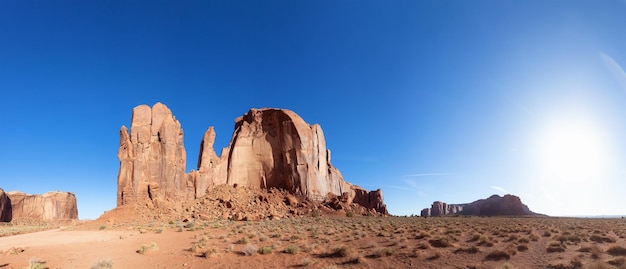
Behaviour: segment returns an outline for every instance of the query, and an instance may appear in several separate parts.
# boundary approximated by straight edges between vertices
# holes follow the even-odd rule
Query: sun
[[[546,126],[538,138],[538,143],[536,161],[536,166],[539,170],[541,178],[548,183],[552,183],[565,190],[569,188],[581,188],[589,183],[598,182],[609,168],[610,156],[610,149],[607,137],[600,126],[594,122],[587,119],[573,117],[552,122]]]

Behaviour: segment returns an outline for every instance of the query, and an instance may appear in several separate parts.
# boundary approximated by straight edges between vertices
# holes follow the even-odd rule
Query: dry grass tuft
[[[156,243],[153,242],[149,244],[145,244],[140,247],[138,251],[137,249],[137,253],[142,254],[148,254],[155,251],[158,251],[158,247]]]

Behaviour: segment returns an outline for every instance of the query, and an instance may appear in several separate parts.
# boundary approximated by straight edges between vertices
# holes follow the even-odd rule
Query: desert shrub
[[[540,236],[534,233],[532,233],[529,235],[529,239],[532,241],[538,241],[540,237],[538,237]]]
[[[583,267],[582,261],[577,257],[574,257],[570,262],[570,267],[568,268],[578,269]]]
[[[626,258],[622,257],[618,257],[618,258],[613,259],[606,262],[608,263],[619,268],[623,268],[626,263]]]
[[[101,225],[99,228],[99,230],[103,230],[107,228],[107,226],[105,225]]]
[[[354,213],[349,211],[347,212],[346,213],[346,217],[353,217],[354,215]]]
[[[164,228],[163,227],[159,227],[155,232],[155,233],[159,234],[163,232],[164,230]]]
[[[562,245],[558,244],[559,245],[550,244],[546,249],[547,252],[549,253],[560,252],[564,252],[565,250],[565,249]]]
[[[362,263],[362,259],[361,256],[357,255],[355,256],[350,257],[347,261],[343,262],[343,264],[358,264]]]
[[[594,259],[598,259],[600,256],[602,252],[598,246],[594,244],[595,245],[588,245],[580,247],[577,251],[580,252],[591,253],[591,257]]]
[[[464,252],[467,253],[474,254],[480,252],[480,251],[477,247],[473,246],[472,247],[464,248],[459,248],[454,251],[455,254]]]
[[[517,250],[521,252],[528,250],[528,246],[524,244],[517,246]]]
[[[478,240],[478,241],[477,245],[481,246],[492,247],[494,245],[490,238],[484,235],[481,235]]]
[[[244,237],[240,239],[235,242],[237,244],[247,244],[249,243],[249,239],[245,237]]]
[[[485,256],[485,260],[497,261],[506,259],[507,260],[511,259],[510,258],[510,256],[507,252],[499,250],[493,250]]]
[[[616,241],[615,239],[610,237],[594,234],[590,236],[589,239],[590,240],[594,242],[601,243],[615,243]]]
[[[581,238],[575,235],[569,234],[567,232],[555,237],[555,239],[563,244],[566,242],[578,243],[581,242]]]
[[[589,264],[584,268],[588,269],[610,269],[608,268],[610,267],[603,263],[598,261],[599,262],[596,262]]]
[[[158,251],[158,247],[156,243],[152,242],[153,243],[142,245],[137,251],[137,253],[142,254],[147,254],[154,251]]]
[[[481,236],[481,235],[477,233],[475,233],[465,242],[474,242],[479,240]]]
[[[613,256],[626,256],[626,248],[622,247],[618,245],[613,245],[606,250],[606,252]]]
[[[347,247],[345,246],[340,246],[342,247],[337,247],[335,248],[330,252],[324,254],[318,255],[321,257],[346,257],[350,255],[352,251]]]
[[[205,258],[217,257],[218,251],[216,248],[212,247],[208,249],[203,251],[201,256]]]
[[[434,247],[441,248],[451,247],[452,245],[452,243],[450,239],[446,237],[439,237],[434,239],[428,240],[429,244]]]
[[[297,254],[299,251],[300,250],[298,246],[288,246],[284,251],[285,253],[292,254]]]
[[[110,260],[100,260],[91,266],[91,269],[108,269],[113,268],[113,262]]]
[[[427,258],[427,260],[435,260],[441,258],[441,254],[439,252],[435,252],[435,253]]]
[[[420,249],[429,249],[430,247],[430,245],[424,242],[422,242],[418,244],[417,248]]]
[[[46,269],[44,265],[45,261],[42,260],[38,258],[34,257],[29,260],[29,264],[27,268],[28,269]]]
[[[264,255],[272,253],[273,251],[272,247],[266,246],[264,246],[258,249],[258,253]]]
[[[393,249],[389,248],[382,248],[374,252],[373,257],[381,257],[392,256],[395,252]]]
[[[258,247],[254,245],[247,245],[244,249],[243,253],[247,256],[251,256],[258,252]]]

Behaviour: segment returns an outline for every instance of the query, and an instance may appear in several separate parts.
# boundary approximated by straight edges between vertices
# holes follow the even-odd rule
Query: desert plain
[[[311,215],[271,220],[245,221],[226,220],[182,222],[178,220],[137,222],[102,220],[70,223],[64,226],[42,226],[43,231],[33,232],[33,225],[0,225],[0,268],[254,268],[626,268],[626,221],[622,219],[600,219],[533,217],[387,217],[342,215],[331,212],[316,212]]]

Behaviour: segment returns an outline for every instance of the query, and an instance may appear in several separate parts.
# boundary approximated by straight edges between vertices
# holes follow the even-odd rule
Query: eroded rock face
[[[509,216],[532,215],[542,215],[530,211],[528,207],[522,203],[520,198],[516,196],[507,194],[502,197],[494,195],[486,199],[481,199],[468,204],[448,204],[438,201],[434,202],[430,208],[423,209],[421,212],[421,216],[425,217],[434,216],[442,216],[458,214],[463,215],[488,216]]]
[[[68,192],[48,192],[41,195],[32,195],[17,191],[12,191],[6,193],[11,203],[12,213],[12,220],[28,219],[33,220],[50,220],[54,221],[59,220],[73,220],[78,219],[78,214],[75,194]]]
[[[189,200],[202,197],[208,190],[216,186],[225,184],[243,186],[254,189],[267,189],[274,188],[286,190],[291,193],[304,196],[316,201],[322,201],[330,194],[354,202],[382,213],[387,213],[380,190],[368,192],[346,182],[339,171],[330,164],[330,152],[327,148],[321,127],[316,124],[310,125],[292,111],[281,109],[252,109],[235,121],[235,129],[230,143],[218,157],[213,147],[216,134],[211,126],[205,133],[201,144],[197,170],[184,175],[185,153],[183,142],[183,133],[178,122],[164,105],[157,103],[152,109],[144,105],[135,108],[129,137],[127,128],[122,127],[120,138],[120,148],[118,154],[121,164],[118,180],[118,205],[130,203],[138,199],[153,199],[161,197],[176,200]]]
[[[183,132],[179,122],[174,117],[169,109],[161,103],[157,103],[151,108],[145,105],[138,106],[133,109],[130,133],[124,125],[120,131],[120,147],[118,153],[118,157],[120,161],[120,168],[118,176],[118,190],[117,205],[130,203],[140,198],[148,198],[152,199],[163,198],[178,200],[188,199],[188,178],[185,173],[186,155],[183,143]]]
[[[3,189],[0,188],[0,222],[10,222],[12,218],[12,211],[11,202],[6,194]]]

